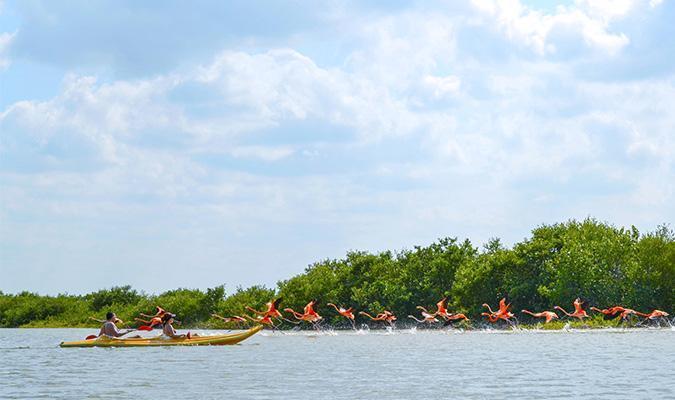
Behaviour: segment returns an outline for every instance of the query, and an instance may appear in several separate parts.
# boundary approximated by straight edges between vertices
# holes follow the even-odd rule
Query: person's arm
[[[170,326],[171,333],[171,337],[174,338],[182,338],[186,336],[184,335],[179,335],[173,326]]]
[[[184,338],[187,336],[184,334],[177,334],[177,332],[173,327],[172,325],[169,325],[170,331],[171,334],[169,336],[172,338],[177,339]]]
[[[131,332],[133,330],[129,330],[121,331],[119,330],[116,325],[112,324],[113,329],[114,333],[114,337],[120,337],[125,335]]]

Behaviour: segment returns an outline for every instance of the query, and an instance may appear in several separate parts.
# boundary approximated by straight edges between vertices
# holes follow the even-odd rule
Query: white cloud
[[[168,104],[166,97],[168,90],[176,84],[171,77],[145,81],[119,81],[109,84],[98,84],[94,77],[69,75],[64,79],[62,92],[56,97],[47,101],[22,101],[15,103],[0,115],[0,125],[14,136],[16,146],[33,146],[37,149],[47,149],[50,145],[63,146],[71,146],[76,143],[85,144],[87,148],[96,154],[89,155],[107,163],[125,163],[124,156],[120,153],[125,147],[124,143],[137,137],[149,130],[167,130],[180,122],[180,113]],[[14,149],[4,149],[10,152]]]
[[[412,29],[414,18],[430,18],[420,15],[406,15],[403,23],[390,17],[367,28],[379,33],[373,38],[373,62],[367,64],[366,52],[356,51],[345,70],[319,67],[312,59],[292,49],[274,49],[263,53],[223,52],[211,62],[179,74],[170,74],[149,79],[98,84],[93,77],[67,76],[60,96],[45,102],[18,102],[0,115],[0,123],[31,137],[35,145],[43,148],[74,135],[95,148],[101,160],[109,164],[128,165],[172,151],[152,148],[164,138],[174,137],[181,143],[182,157],[208,152],[273,162],[283,160],[298,150],[288,145],[240,144],[243,135],[263,128],[280,126],[291,120],[316,119],[354,130],[359,136],[362,147],[391,137],[416,135],[421,145],[442,163],[450,162],[455,171],[489,171],[496,176],[518,176],[532,170],[554,172],[571,159],[591,160],[603,147],[589,136],[587,125],[599,122],[595,109],[562,118],[554,114],[541,117],[528,110],[567,106],[546,90],[550,82],[560,82],[572,88],[575,96],[585,99],[601,98],[606,86],[594,92],[577,87],[566,66],[548,63],[516,64],[496,71],[480,66],[453,66],[457,74],[441,75],[442,64],[452,65],[456,55],[451,44],[455,27],[434,22],[420,35],[400,36],[397,28]],[[175,101],[175,93],[196,84],[200,88],[216,90],[218,97],[210,100],[211,114],[194,114],[191,102]],[[663,139],[649,145],[664,129],[660,127],[648,135],[643,134],[632,144],[622,144],[633,154],[639,150],[664,148]],[[486,83],[487,96],[476,97],[469,88],[462,90],[463,74],[470,82],[478,77]],[[617,85],[615,98],[620,99],[633,87]],[[138,146],[139,140],[148,135],[154,136],[147,148]],[[421,95],[433,100],[452,101],[451,106],[428,103]],[[518,158],[503,148],[509,142],[519,153]],[[391,71],[383,76],[376,72],[384,65]],[[410,60],[409,64],[396,63],[401,57]],[[313,149],[301,149],[303,154],[316,153]]]
[[[16,35],[16,32],[11,33],[7,32],[3,32],[5,33],[0,33],[0,71],[7,68],[10,64],[10,60],[8,55],[9,49]]]
[[[225,99],[233,104],[253,108],[262,118],[282,119],[287,117],[305,119],[320,106],[323,99],[319,96],[331,82],[331,76],[322,69],[317,67],[312,60],[293,50],[287,49],[279,49],[255,55],[242,52],[226,52],[217,57],[212,63],[202,68],[197,80],[205,83],[216,85],[220,88]]]
[[[432,93],[433,97],[437,99],[442,98],[448,95],[455,94],[459,91],[461,84],[461,80],[459,77],[451,75],[447,76],[440,76],[426,75],[423,80],[423,85]]]
[[[644,1],[638,0],[575,0],[576,7],[583,11],[591,17],[606,21],[609,21],[626,16],[640,3],[644,3]]]
[[[588,47],[603,51],[610,55],[615,54],[631,42],[625,33],[612,31],[612,23],[625,17],[638,8],[642,8],[648,3],[643,0],[577,0],[573,6],[558,6],[554,13],[548,14],[525,6],[518,0],[471,0],[477,10],[490,17],[490,22],[496,23],[509,39],[531,48],[539,55],[554,54],[558,52],[560,47],[569,46],[565,41],[575,41],[581,38]],[[650,9],[658,6],[658,2],[650,1]]]
[[[242,146],[235,148],[232,152],[232,156],[239,158],[255,158],[267,161],[277,161],[290,156],[294,153],[294,150],[289,146],[270,147],[260,146]]]

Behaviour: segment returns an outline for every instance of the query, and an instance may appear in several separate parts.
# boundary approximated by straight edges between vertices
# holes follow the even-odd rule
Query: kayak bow
[[[190,346],[213,345],[229,345],[236,344],[252,336],[264,328],[261,326],[260,325],[243,332],[208,336],[200,336],[189,338],[181,338],[177,339],[160,337],[146,338],[113,338],[106,336],[102,336],[95,339],[66,342],[61,342],[60,347],[137,347],[160,346]]]

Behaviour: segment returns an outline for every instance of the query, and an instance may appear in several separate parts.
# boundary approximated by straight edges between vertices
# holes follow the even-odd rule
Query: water
[[[0,398],[61,399],[179,398],[200,399],[232,398],[239,399],[416,399],[439,398],[484,399],[518,398],[659,399],[675,398],[675,331],[667,329],[560,331],[483,331],[459,332],[402,330],[391,333],[383,331],[310,333],[306,332],[278,333],[264,332],[236,346],[200,347],[60,349],[59,341],[80,339],[93,331],[77,329],[0,329]]]

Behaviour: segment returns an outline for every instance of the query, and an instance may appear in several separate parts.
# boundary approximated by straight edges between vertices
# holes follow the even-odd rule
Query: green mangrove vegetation
[[[311,298],[319,301],[318,312],[330,323],[340,323],[339,316],[325,304],[329,302],[375,313],[387,308],[403,319],[409,314],[416,314],[416,305],[431,306],[446,295],[449,299],[448,308],[453,312],[463,312],[474,320],[480,320],[481,305],[487,302],[495,306],[500,298],[507,297],[521,321],[527,320],[519,311],[524,308],[532,310],[551,310],[555,304],[570,309],[573,298],[581,297],[587,306],[604,307],[619,304],[645,312],[658,308],[672,314],[675,301],[675,233],[665,225],[642,235],[636,228],[621,228],[592,219],[536,227],[530,237],[508,248],[498,239],[491,240],[481,249],[466,240],[444,238],[424,247],[376,253],[350,251],[343,259],[327,259],[308,266],[303,273],[278,283],[276,288],[257,286],[237,289],[228,294],[225,284],[205,290],[177,289],[154,295],[139,292],[128,286],[116,287],[82,295],[45,296],[27,292],[14,294],[0,293],[0,327],[81,327],[98,325],[89,316],[101,317],[109,310],[113,310],[125,321],[130,321],[141,312],[150,313],[157,304],[177,314],[185,327],[222,328],[223,323],[210,317],[212,311],[224,315],[242,315],[247,305],[260,309],[275,295],[283,298],[282,307],[301,309]]]

